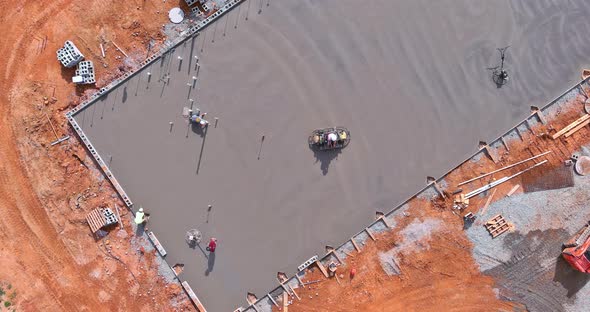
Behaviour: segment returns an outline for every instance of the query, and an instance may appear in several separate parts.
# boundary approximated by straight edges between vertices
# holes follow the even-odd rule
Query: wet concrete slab
[[[338,245],[368,225],[377,210],[386,211],[424,185],[426,175],[439,176],[472,153],[480,140],[491,140],[528,115],[530,105],[541,106],[577,81],[590,44],[583,34],[588,33],[590,6],[586,1],[512,1],[499,3],[488,1],[396,1],[378,0],[361,4],[357,1],[272,0],[267,8],[266,2],[248,1],[152,65],[74,116],[135,204],[134,210],[142,206],[152,215],[150,226],[168,252],[167,262],[186,264],[181,278],[188,281],[206,307],[212,311],[230,311],[245,303],[247,290],[263,295],[277,284],[276,271],[294,272],[297,266],[315,254],[322,254],[325,245]],[[314,128],[343,125],[351,131],[352,143],[340,153],[315,153],[308,148],[306,138]],[[202,231],[205,240],[212,236],[220,239],[214,258],[199,248],[191,249],[185,242],[185,232],[194,228]],[[506,61],[512,80],[500,89],[492,82],[490,68],[500,63],[496,48],[510,45]],[[189,126],[181,111],[194,99],[194,106],[207,113],[212,125],[204,134]],[[201,67],[197,72],[193,55],[199,55]],[[194,89],[192,77],[199,75]],[[265,137],[258,160],[261,138]],[[217,128],[213,118],[219,117]]]

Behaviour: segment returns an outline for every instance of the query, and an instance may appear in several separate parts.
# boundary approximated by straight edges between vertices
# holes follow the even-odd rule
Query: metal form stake
[[[121,229],[123,229],[123,224],[121,218],[119,209],[117,204],[114,205],[116,210],[119,222],[120,228]]]
[[[47,119],[50,125],[56,139],[56,140],[51,143],[51,146],[57,145],[58,144],[69,139],[70,137],[71,136],[67,135],[61,138],[59,138],[55,129],[48,115],[46,113],[45,116]]]
[[[126,56],[124,57],[128,57],[128,55],[113,41],[111,41],[116,48],[124,55]]]
[[[262,147],[265,137],[266,136],[262,135],[260,145],[257,159],[259,160],[260,158]]]
[[[55,129],[48,115],[46,113],[45,116],[47,119],[55,136],[56,140],[59,138]]]
[[[210,213],[212,209],[212,205],[208,205],[207,213],[206,222],[207,224],[209,221],[209,219]]]

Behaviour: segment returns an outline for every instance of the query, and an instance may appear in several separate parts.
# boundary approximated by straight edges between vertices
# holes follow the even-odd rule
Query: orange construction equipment
[[[576,270],[586,273],[590,273],[590,252],[588,249],[590,246],[590,222],[564,244],[564,248],[562,252],[562,255],[567,262]]]

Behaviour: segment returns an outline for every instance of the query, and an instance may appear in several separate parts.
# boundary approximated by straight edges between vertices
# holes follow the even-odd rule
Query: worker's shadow
[[[141,223],[143,224],[139,224],[136,226],[136,230],[135,232],[136,236],[142,236],[145,232],[145,223]]]
[[[207,132],[207,128],[209,127],[202,128],[199,123],[191,122],[190,125],[192,131],[197,134],[203,138],[204,138]]]
[[[213,270],[215,262],[216,253],[214,252],[210,252],[208,258],[208,267],[206,271],[205,272],[205,276],[208,276]]]
[[[590,275],[585,273],[580,272],[573,269],[563,258],[564,257],[559,256],[556,262],[555,274],[553,280],[555,282],[557,282],[563,286],[567,291],[567,297],[570,298],[576,295],[578,291],[584,287],[590,279]]]
[[[125,85],[123,89],[122,99],[121,102],[124,103],[127,101],[128,97],[127,86]]]
[[[61,68],[61,77],[68,82],[72,82],[72,77],[75,76],[75,69],[74,67],[70,68],[65,68],[67,67],[60,66]]]
[[[316,159],[316,163],[320,161],[320,167],[323,175],[327,175],[329,168],[331,162],[338,157],[342,150],[341,149],[327,150],[319,151],[321,150],[312,149],[314,153],[314,155]]]

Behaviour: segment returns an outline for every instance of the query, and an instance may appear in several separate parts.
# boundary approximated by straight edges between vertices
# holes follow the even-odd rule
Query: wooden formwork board
[[[158,251],[162,257],[165,257],[167,254],[166,250],[163,247],[153,232],[154,231],[150,231],[148,234],[148,236]]]
[[[361,251],[359,247],[355,241],[354,238],[351,238],[350,240],[357,251],[358,252],[360,252]]]
[[[298,295],[293,288],[294,287],[291,287],[290,285],[288,286],[291,291],[300,302],[301,299]]]
[[[588,114],[586,114],[584,115],[573,122],[556,133],[552,135],[552,138],[555,139],[559,138],[559,137],[573,129],[587,120],[590,119],[590,115]]]
[[[187,281],[185,281],[181,283],[181,284],[183,288],[186,292],[193,303],[194,303],[197,308],[199,312],[206,312],[206,310],[190,286]]]
[[[329,277],[328,273],[324,266],[320,261],[317,261],[315,262],[318,267],[324,276],[327,278]]]
[[[282,299],[283,303],[282,301],[283,310],[284,312],[288,312],[288,296],[287,292],[283,292]]]
[[[373,234],[369,229],[370,228],[366,228],[365,230],[371,239],[374,241],[376,240],[375,236]]]
[[[385,216],[381,216],[380,219],[383,221],[387,228],[392,228],[392,227],[389,223],[386,217]]]
[[[336,250],[331,251],[332,255],[333,254],[340,264],[343,264],[343,262],[339,255],[337,254]]]

